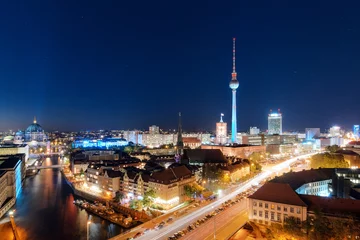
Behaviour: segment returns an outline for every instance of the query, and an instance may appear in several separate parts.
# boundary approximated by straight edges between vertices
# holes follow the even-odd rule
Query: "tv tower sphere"
[[[232,79],[229,84],[230,88],[234,90],[236,90],[239,86],[239,81],[235,79],[236,80]]]

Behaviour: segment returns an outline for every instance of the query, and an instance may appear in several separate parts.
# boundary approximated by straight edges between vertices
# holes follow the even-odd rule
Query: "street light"
[[[90,226],[90,224],[93,222],[89,221],[87,223],[87,240],[89,240],[89,236]]]
[[[215,223],[216,214],[214,217],[214,222],[213,220],[214,226],[214,240],[216,239],[216,221]],[[214,206],[212,206],[212,209],[214,209]]]

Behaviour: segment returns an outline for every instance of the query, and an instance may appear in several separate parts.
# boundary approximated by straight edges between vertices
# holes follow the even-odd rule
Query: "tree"
[[[328,151],[331,153],[335,153],[337,151],[341,149],[338,145],[330,145],[332,146],[327,146],[326,149]]]
[[[149,207],[153,204],[154,200],[156,197],[156,192],[152,189],[151,189],[144,193],[144,194],[142,202],[143,206]]]
[[[349,165],[344,159],[343,155],[330,153],[320,153],[322,154],[317,154],[312,156],[310,166],[315,169],[318,168],[347,168],[350,166]]]
[[[80,174],[81,176],[84,175],[84,171],[82,167],[80,170]]]
[[[204,188],[198,184],[196,183],[192,183],[194,184],[188,184],[184,186],[184,190],[186,195],[191,198],[193,198],[195,194],[196,192],[196,194],[200,194],[206,189]]]
[[[258,162],[265,159],[265,155],[267,154],[259,152],[258,152],[254,152],[250,154],[249,159],[251,161],[255,163],[256,162]]]
[[[125,197],[125,194],[122,192],[118,191],[117,193],[116,191],[116,197],[115,195],[114,200],[120,203]]]
[[[124,148],[124,152],[130,154],[128,153],[132,153],[134,151],[134,147],[132,146],[127,146],[125,147]]]

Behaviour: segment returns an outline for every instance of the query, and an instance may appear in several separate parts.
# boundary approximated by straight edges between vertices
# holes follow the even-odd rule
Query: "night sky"
[[[2,1],[0,8],[0,130],[23,129],[37,116],[38,122],[47,130],[126,129],[144,129],[153,124],[166,128],[177,128],[177,112],[182,111],[184,130],[213,130],[221,112],[225,114],[225,121],[231,122],[231,91],[228,85],[231,78],[232,58],[232,37],[237,38],[237,69],[240,86],[238,90],[238,130],[247,131],[250,126],[257,126],[263,129],[267,128],[267,115],[270,109],[280,109],[283,114],[283,129],[288,130],[302,130],[306,127],[319,127],[323,129],[335,124],[349,128],[354,124],[360,124],[359,98],[360,74],[360,1],[204,1],[90,1],[52,1],[15,1]]]

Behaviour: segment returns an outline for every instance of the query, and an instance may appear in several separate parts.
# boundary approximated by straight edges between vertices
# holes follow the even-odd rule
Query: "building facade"
[[[277,134],[281,135],[282,133],[282,114],[280,113],[270,113],[268,116],[268,135]]]

